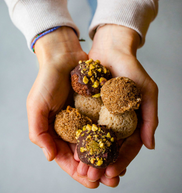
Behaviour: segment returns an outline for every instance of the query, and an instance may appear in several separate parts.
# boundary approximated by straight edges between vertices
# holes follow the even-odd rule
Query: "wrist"
[[[80,45],[79,40],[74,31],[72,28],[64,26],[65,27],[61,27],[54,31],[44,36],[37,40],[34,47],[36,56],[37,56],[39,63],[40,67],[47,66],[45,65],[50,65],[54,63],[60,63],[60,61],[62,58],[72,54],[76,52],[81,52],[82,50]]]
[[[99,27],[96,32],[94,38],[93,43],[93,47],[91,48],[95,48],[103,50],[107,50],[111,49],[120,50],[122,53],[136,56],[136,54],[138,47],[140,43],[140,38],[139,34],[135,31],[127,27],[122,26],[113,24],[106,24],[106,25]]]

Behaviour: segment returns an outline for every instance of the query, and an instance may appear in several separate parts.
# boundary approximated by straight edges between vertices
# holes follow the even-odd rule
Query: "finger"
[[[126,173],[126,169],[125,169],[118,175],[121,177],[125,175]]]
[[[74,143],[68,143],[69,146],[73,154],[74,154],[76,146],[76,144]]]
[[[118,186],[120,180],[121,179],[117,176],[113,178],[109,178],[104,175],[100,178],[100,182],[107,186],[111,187],[115,187]]]
[[[105,175],[110,178],[111,178],[121,175],[119,174],[125,170],[125,169],[135,157],[138,153],[140,150],[142,146],[142,141],[141,141],[139,129],[136,129],[134,133],[129,137],[125,140],[120,149],[119,156],[117,160],[114,164],[110,165],[106,168]]]
[[[74,158],[76,161],[80,161],[79,156],[78,158],[77,148],[75,146]]]
[[[104,176],[105,170],[106,169],[98,169],[91,167],[90,166],[87,173],[87,177],[90,181],[94,181],[92,182],[99,180],[100,179],[103,174]]]
[[[42,148],[45,155],[48,161],[50,161],[54,159],[57,153],[56,145],[52,137],[49,133],[48,116],[48,115],[45,110],[45,112],[41,112],[41,106],[40,109],[36,107],[36,103],[31,105],[28,102],[27,107],[28,118],[29,128],[29,137],[32,142]]]
[[[80,161],[77,168],[77,173],[81,176],[87,176],[87,174],[89,167],[88,165]]]
[[[58,149],[58,153],[55,159],[56,163],[66,172],[74,179],[86,187],[91,189],[96,188],[99,186],[99,181],[95,182],[91,182],[86,178],[88,177],[83,177],[79,176],[77,172],[77,168],[79,163],[78,162],[74,160],[73,154],[69,147],[64,141],[60,140],[56,140],[57,148]]]
[[[158,125],[158,108],[157,110],[158,104],[158,89],[156,84],[152,82],[152,85],[148,84],[147,89],[146,91],[143,91],[147,94],[143,95],[143,97],[141,107],[141,115],[142,119],[141,128],[141,138],[145,146],[150,149],[154,149],[155,147],[155,139],[154,137],[155,131]]]

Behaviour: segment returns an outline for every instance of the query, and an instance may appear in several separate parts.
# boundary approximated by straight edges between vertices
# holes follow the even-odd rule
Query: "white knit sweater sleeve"
[[[122,25],[130,28],[136,31],[140,35],[141,39],[140,47],[144,44],[145,40],[145,37],[150,24],[154,19],[156,17],[158,10],[158,0],[97,0],[97,8],[91,24],[89,30],[89,34],[92,40],[96,31],[97,27],[106,24],[113,24]]]
[[[56,26],[67,26],[72,27],[77,33],[79,37],[79,31],[77,27],[74,23],[68,11],[67,6],[67,0],[5,0],[6,3],[9,9],[10,16],[12,20],[15,25],[24,35],[27,41],[28,46],[30,47],[32,40],[36,35],[45,30]]]

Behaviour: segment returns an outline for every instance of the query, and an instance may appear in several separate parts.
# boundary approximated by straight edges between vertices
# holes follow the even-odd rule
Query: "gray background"
[[[182,0],[159,0],[159,14],[155,21],[151,24],[144,47],[138,51],[138,58],[146,70],[159,86],[159,113],[160,123],[156,133],[156,150],[147,150],[144,146],[136,158],[130,165],[125,176],[121,178],[119,186],[115,189],[100,185],[99,189],[91,190],[84,187],[72,179],[63,171],[58,166],[55,162],[47,162],[43,154],[41,149],[36,146],[29,141],[26,108],[26,98],[31,87],[36,77],[38,70],[36,58],[27,48],[25,39],[16,27],[11,22],[5,2],[1,0],[0,3],[0,193],[37,193],[62,192],[66,193],[71,191],[78,192],[98,192],[105,191],[105,193],[111,192],[134,193],[182,193],[182,99],[182,46]],[[87,52],[89,51],[91,44],[87,34],[87,28],[90,17],[90,10],[85,0],[73,1],[69,1],[69,9],[74,20],[81,32],[81,37],[88,41],[83,44],[83,49]],[[75,5],[76,1],[78,5]]]

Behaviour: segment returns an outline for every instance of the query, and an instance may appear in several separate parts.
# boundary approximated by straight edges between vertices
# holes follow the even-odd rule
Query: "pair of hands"
[[[155,144],[154,135],[158,123],[157,110],[157,106],[158,90],[156,85],[143,68],[136,58],[136,51],[140,41],[138,34],[134,31],[125,27],[113,25],[106,25],[99,28],[95,34],[92,47],[88,55],[82,50],[78,39],[72,29],[68,27],[62,27],[55,31],[39,39],[35,46],[35,50],[39,63],[39,72],[34,84],[27,98],[27,107],[29,127],[29,134],[30,140],[41,148],[49,161],[54,159],[61,168],[65,171],[73,178],[86,187],[91,188],[97,188],[100,182],[107,186],[114,187],[119,184],[119,176],[124,175],[129,164],[139,152],[143,144],[150,149],[154,149]],[[70,78],[70,72],[77,64],[79,60],[87,60],[88,58],[97,59],[110,70],[113,76],[125,76],[135,81],[141,89],[143,99],[139,114],[139,126],[131,137],[124,140],[120,149],[120,154],[118,159],[114,164],[110,165],[105,169],[97,169],[88,166],[80,161],[75,150],[75,144],[68,143],[58,138],[54,131],[54,122],[55,116],[65,105],[71,96]]]

